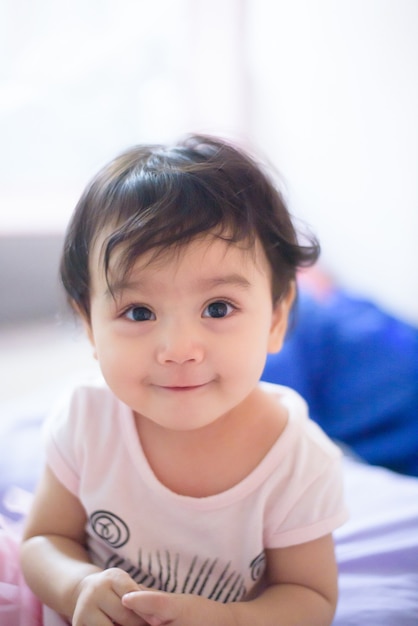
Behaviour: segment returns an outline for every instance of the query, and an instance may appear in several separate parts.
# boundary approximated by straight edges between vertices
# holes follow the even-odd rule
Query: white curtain
[[[1,232],[63,230],[78,194],[93,172],[118,152],[135,143],[168,141],[190,131],[209,132],[239,137],[245,128],[249,101],[246,94],[246,71],[243,62],[246,46],[243,30],[245,3],[238,0],[151,0],[76,0],[66,3],[49,0],[1,0],[0,5],[1,76],[0,81],[0,130],[2,148],[0,152],[0,228]]]
[[[0,233],[62,231],[85,182],[105,162],[132,143],[168,141],[190,131],[214,133],[234,138],[271,160],[283,174],[292,211],[307,220],[323,242],[323,262],[343,286],[376,299],[381,305],[417,323],[418,319],[418,24],[417,0],[199,0],[74,0],[65,3],[54,0],[0,0]]]

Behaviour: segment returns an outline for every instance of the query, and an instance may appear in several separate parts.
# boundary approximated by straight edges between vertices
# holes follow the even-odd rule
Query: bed
[[[336,288],[319,292],[303,286],[292,328],[281,355],[269,357],[263,376],[264,380],[290,385],[299,390],[310,403],[312,416],[342,447],[347,505],[350,511],[350,520],[334,534],[340,574],[340,600],[333,626],[416,626],[418,622],[418,329],[386,313],[369,301],[356,298]],[[41,429],[45,411],[27,405],[20,412],[3,416],[0,427],[0,539],[3,557],[0,567],[0,626],[39,626],[39,612],[15,565],[18,540],[21,524],[42,465]]]

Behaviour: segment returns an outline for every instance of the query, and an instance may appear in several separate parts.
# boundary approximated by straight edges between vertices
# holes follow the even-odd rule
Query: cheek
[[[247,333],[242,336],[238,339],[228,342],[226,338],[223,347],[223,353],[225,362],[231,373],[243,378],[252,377],[256,378],[260,376],[264,367],[267,355],[268,343],[268,334],[264,331],[260,330],[262,327],[248,329]]]
[[[97,357],[100,367],[105,378],[110,376],[115,379],[122,378],[128,376],[130,372],[134,374],[134,366],[136,362],[137,366],[141,361],[140,357],[135,358],[134,342],[122,341],[114,341],[107,336],[102,338],[98,337],[96,343],[96,349]]]

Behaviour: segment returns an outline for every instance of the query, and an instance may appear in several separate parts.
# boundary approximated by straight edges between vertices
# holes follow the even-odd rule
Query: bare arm
[[[328,535],[315,541],[283,549],[270,550],[267,554],[269,587],[259,597],[252,601],[223,604],[195,596],[142,591],[127,594],[123,599],[123,603],[154,626],[169,624],[173,626],[194,626],[198,623],[207,626],[292,626],[328,626],[332,623],[337,601],[337,574],[332,537]]]
[[[237,618],[237,624],[245,626],[252,623],[279,626],[327,626],[332,623],[338,598],[338,579],[333,540],[331,534],[314,541],[286,548],[267,551],[267,555],[269,587],[258,599],[247,603],[239,603],[233,608]]]
[[[75,625],[95,623],[106,625],[112,623],[109,616],[114,617],[123,626],[143,625],[143,620],[121,605],[121,598],[123,594],[139,588],[125,572],[115,569],[103,571],[91,563],[84,546],[85,536],[86,514],[79,500],[61,484],[50,469],[46,468],[35,496],[34,503],[26,524],[21,550],[21,562],[24,575],[29,585],[40,600],[62,615]]]

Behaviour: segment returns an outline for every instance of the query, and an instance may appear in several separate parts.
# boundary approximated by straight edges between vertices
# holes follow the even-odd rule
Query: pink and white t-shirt
[[[346,520],[339,450],[308,417],[306,404],[298,394],[286,387],[262,384],[288,410],[288,422],[282,434],[258,466],[239,483],[222,493],[202,498],[183,496],[171,491],[158,481],[146,459],[136,429],[132,411],[117,399],[103,382],[77,388],[69,401],[54,414],[47,424],[47,462],[61,483],[81,501],[87,513],[87,544],[92,561],[100,567],[119,567],[127,571],[135,581],[150,587],[173,592],[198,594],[223,602],[241,600],[254,594],[263,577],[266,549],[285,547],[313,540],[331,532]]]

